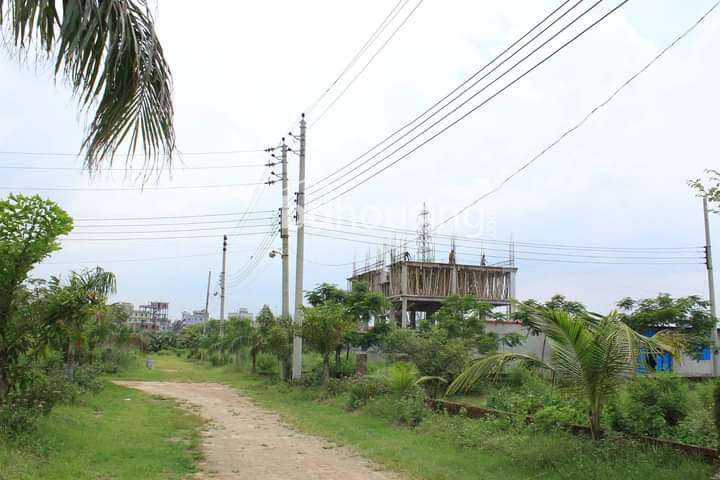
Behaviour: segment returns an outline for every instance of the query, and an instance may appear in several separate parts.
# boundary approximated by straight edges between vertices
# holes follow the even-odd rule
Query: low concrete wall
[[[443,400],[435,399],[430,399],[426,401],[427,406],[435,410],[443,410],[452,415],[463,414],[469,418],[502,417],[523,416],[527,423],[533,423],[534,420],[532,416],[524,416],[519,414]],[[645,436],[627,436],[642,443],[667,447],[690,455],[699,456],[708,463],[714,464],[718,462],[718,451],[716,449],[694,445],[690,445],[675,441]],[[573,424],[568,426],[570,431],[575,434],[591,435],[590,426]]]

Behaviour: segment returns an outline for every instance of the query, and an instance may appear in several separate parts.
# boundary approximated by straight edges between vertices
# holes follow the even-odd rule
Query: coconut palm
[[[66,371],[69,377],[73,375],[76,358],[82,347],[87,341],[88,335],[93,329],[97,329],[106,319],[107,300],[109,296],[116,291],[116,279],[114,274],[99,267],[93,270],[85,270],[79,273],[72,271],[66,284],[59,277],[52,277],[48,285],[48,294],[45,300],[45,314],[53,328],[52,337],[65,352]]]
[[[175,147],[175,139],[171,93],[171,74],[153,24],[153,20],[145,0],[0,0],[0,27],[9,32],[3,43],[22,57],[35,53],[52,63],[55,76],[67,79],[77,97],[81,108],[89,110],[95,107],[94,115],[81,149],[84,155],[86,167],[92,170],[99,168],[103,162],[110,164],[121,145],[127,148],[131,156],[140,146],[145,156],[144,167],[155,168],[161,159],[169,162]]]
[[[635,375],[642,353],[654,354],[667,351],[679,357],[683,341],[682,337],[668,332],[660,332],[652,337],[643,336],[631,329],[616,312],[603,316],[581,312],[575,313],[537,306],[526,319],[526,323],[532,328],[546,335],[553,347],[553,352],[548,363],[533,356],[519,353],[496,353],[483,356],[457,377],[448,389],[448,394],[467,391],[484,378],[491,377],[497,378],[508,365],[524,364],[529,367],[549,370],[554,377],[586,399],[589,405],[592,437],[596,440],[600,435],[600,417],[607,400],[625,380]]]

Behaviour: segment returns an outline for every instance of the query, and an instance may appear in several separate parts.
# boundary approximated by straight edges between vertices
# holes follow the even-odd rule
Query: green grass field
[[[109,384],[97,395],[85,395],[77,404],[57,406],[48,417],[40,419],[38,429],[20,440],[9,443],[0,443],[0,480],[38,479],[53,480],[69,480],[90,479],[95,480],[180,479],[193,472],[199,452],[199,429],[202,424],[201,419],[177,407],[172,401],[155,399],[135,391]]]
[[[307,389],[270,383],[231,368],[211,367],[206,364],[187,361],[172,355],[155,356],[155,368],[151,370],[138,366],[117,376],[125,379],[217,382],[232,385],[261,405],[280,413],[288,423],[305,432],[318,435],[353,448],[364,455],[412,478],[442,480],[482,479],[486,480],[557,479],[611,479],[616,478],[666,480],[676,479],[699,480],[709,478],[713,468],[699,461],[678,455],[671,451],[615,440],[597,443],[562,432],[550,434],[519,429],[509,429],[491,422],[437,415],[430,418],[415,429],[398,426],[363,411],[347,412],[344,407],[345,400],[342,396],[318,401],[318,389]]]

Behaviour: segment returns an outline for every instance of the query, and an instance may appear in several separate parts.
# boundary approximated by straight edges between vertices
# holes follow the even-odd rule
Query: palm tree
[[[603,316],[581,312],[575,313],[543,307],[536,307],[526,320],[529,327],[546,335],[553,347],[551,358],[547,363],[533,356],[519,353],[496,353],[483,356],[458,376],[448,389],[448,395],[469,390],[483,378],[490,376],[497,379],[507,365],[523,364],[529,367],[549,370],[553,376],[585,398],[589,405],[590,426],[593,439],[601,437],[600,420],[604,405],[610,396],[615,393],[622,383],[636,373],[641,352],[652,354],[667,351],[679,357],[683,342],[682,336],[667,332],[660,332],[651,337],[640,335],[623,322],[616,312]]]
[[[48,286],[49,292],[46,309],[47,317],[54,326],[54,334],[56,341],[63,345],[65,352],[66,372],[69,377],[73,376],[76,358],[87,338],[90,327],[95,329],[105,321],[108,296],[116,291],[116,278],[114,274],[99,267],[93,270],[85,270],[79,273],[71,272],[68,282],[64,285],[59,277],[52,277]]]
[[[22,56],[28,55],[30,47],[35,48],[40,56],[52,61],[55,77],[63,76],[69,81],[82,109],[96,108],[81,150],[84,155],[86,168],[93,170],[100,168],[104,162],[111,164],[119,148],[125,145],[130,156],[141,146],[145,157],[144,166],[150,169],[156,168],[161,159],[169,163],[175,147],[174,116],[171,95],[171,73],[155,31],[152,16],[145,0],[0,0],[0,27],[10,32],[3,43]]]

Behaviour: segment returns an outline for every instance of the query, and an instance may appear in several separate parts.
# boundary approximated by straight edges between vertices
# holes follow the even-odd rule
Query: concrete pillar
[[[407,328],[408,321],[407,308],[407,299],[403,298],[402,300],[401,315],[401,327],[403,328]]]
[[[367,364],[368,356],[367,352],[357,352],[356,355],[356,366],[357,364],[356,373],[359,376],[363,376],[367,374]]]

